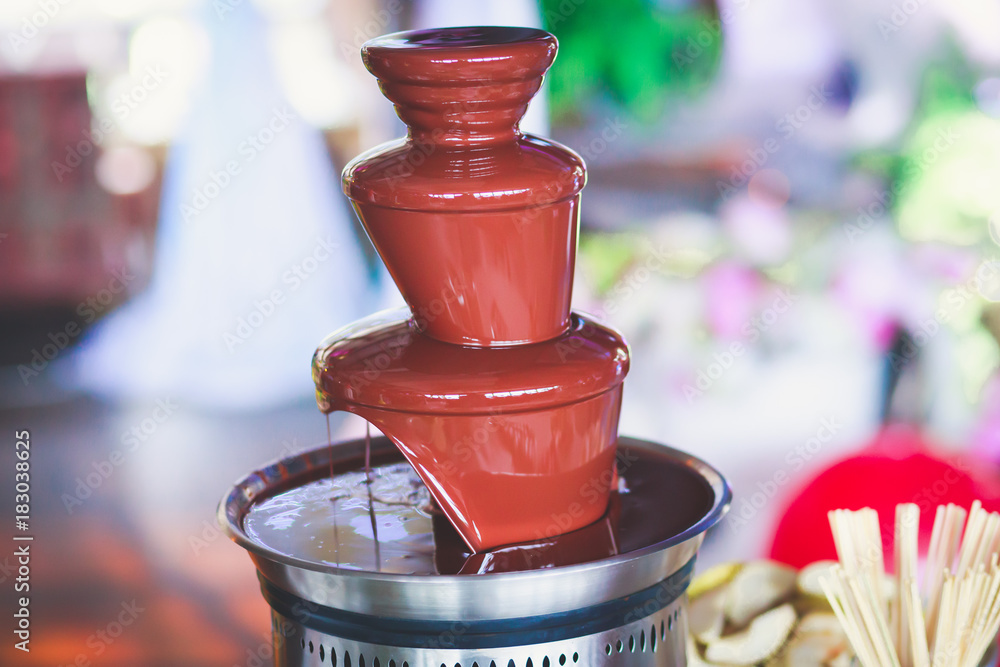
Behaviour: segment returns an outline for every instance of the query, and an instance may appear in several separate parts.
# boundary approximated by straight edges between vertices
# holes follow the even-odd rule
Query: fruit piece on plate
[[[796,584],[797,594],[795,601],[796,608],[802,616],[814,612],[831,612],[831,607],[819,583],[820,578],[829,574],[830,568],[839,564],[835,561],[817,561],[807,566],[799,573]],[[894,599],[896,595],[896,582],[893,576],[885,575],[882,580],[882,590],[889,600]]]
[[[706,662],[702,657],[692,636],[689,635],[686,640],[687,667],[718,667],[710,663]]]
[[[729,583],[742,568],[744,564],[736,562],[717,564],[716,565],[704,571],[694,578],[688,589],[689,598],[693,599],[711,590],[716,589]]]
[[[768,667],[821,667],[830,663],[848,650],[847,640],[836,617],[831,613],[816,612],[807,615],[800,621],[787,644],[775,658],[768,663]]]
[[[797,605],[801,609],[829,610],[830,606],[825,594],[818,580],[829,573],[829,569],[839,563],[835,561],[824,560],[815,562],[807,566],[800,571],[796,583],[798,596]]]
[[[803,616],[799,624],[796,629],[796,635],[832,635],[846,640],[846,636],[838,619],[832,612],[814,612]]]
[[[717,640],[707,645],[705,657],[709,662],[738,666],[749,666],[758,664],[776,655],[781,649],[798,620],[796,612],[791,604],[783,604],[754,618],[744,630]]]
[[[727,618],[735,627],[742,628],[763,612],[789,599],[795,592],[797,573],[794,569],[774,562],[761,560],[747,563],[738,572],[726,588],[725,613]]]
[[[688,625],[690,634],[703,644],[709,643],[717,639],[721,636],[725,626],[725,603],[727,591],[727,586],[719,586],[701,594],[690,600],[688,610]]]

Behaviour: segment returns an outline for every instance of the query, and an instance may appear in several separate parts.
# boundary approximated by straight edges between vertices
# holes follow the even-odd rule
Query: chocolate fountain
[[[619,333],[570,308],[581,191],[586,181],[583,159],[565,147],[518,131],[518,123],[556,54],[556,39],[544,31],[520,28],[457,28],[392,34],[364,45],[363,60],[409,129],[407,137],[359,156],[344,170],[343,188],[409,307],[400,312],[379,313],[331,335],[317,350],[312,367],[320,410],[353,412],[385,435],[323,447],[269,465],[241,480],[219,506],[220,521],[234,540],[250,552],[272,612],[276,665],[431,666],[684,665],[684,594],[703,535],[727,510],[731,494],[722,476],[701,461],[667,447],[618,436],[618,420],[630,350]]]

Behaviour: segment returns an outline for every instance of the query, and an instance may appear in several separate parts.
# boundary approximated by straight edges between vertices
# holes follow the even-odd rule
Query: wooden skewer
[[[954,577],[946,571],[945,580],[943,584],[939,612],[938,624],[935,633],[935,639],[932,650],[934,656],[933,663],[936,667],[947,667],[951,664],[947,656],[950,646],[946,648],[951,640],[951,624],[954,614]]]
[[[907,643],[904,638],[908,631],[907,624],[908,613],[902,592],[904,583],[908,577],[904,574],[903,557],[904,544],[903,527],[905,522],[904,513],[904,505],[897,505],[896,510],[894,529],[894,561],[896,565],[896,585],[898,594],[890,603],[890,616],[893,628],[893,640],[898,649],[901,664],[908,664],[908,657]]]
[[[911,645],[912,667],[931,667],[930,659],[925,629],[925,623],[916,579],[910,579],[907,586],[902,589],[903,593],[902,597],[905,601],[905,606],[908,610],[907,617]]]
[[[985,513],[982,509],[981,501],[975,500],[969,512],[968,519],[959,554],[959,565],[955,573],[957,578],[961,578],[972,564],[973,559],[982,535],[986,518]]]
[[[895,535],[897,595],[894,602],[896,617],[894,621],[898,630],[895,640],[901,663],[907,665],[912,664],[912,652],[909,617],[911,612],[910,605],[905,603],[903,591],[908,589],[909,582],[916,578],[918,554],[918,536],[920,512],[918,506],[911,504],[897,505]]]
[[[925,568],[925,574],[922,580],[921,591],[922,599],[926,600],[930,598],[932,591],[932,585],[933,577],[928,574],[937,571],[937,563],[943,557],[941,553],[945,523],[945,514],[946,508],[938,505],[935,515]]]
[[[954,505],[937,508],[923,578],[917,578],[920,509],[911,503],[896,507],[894,538],[897,596],[890,602],[886,591],[883,553],[877,513],[868,508],[854,512],[843,510],[830,511],[829,518],[840,563],[819,581],[862,667],[976,667],[1000,630],[1000,514],[986,512],[977,500],[968,512]]]
[[[819,582],[843,628],[858,658],[864,667],[878,667],[878,662],[868,637],[859,623],[860,615],[853,603],[853,599],[846,592],[844,585],[844,574],[840,566],[832,568],[830,579],[821,577]]]
[[[975,667],[981,657],[995,640],[997,633],[1000,628],[1000,577],[1000,569],[997,564],[997,557],[995,553],[991,559],[991,565],[989,579],[983,598],[982,607],[986,612],[977,618],[972,628],[973,635],[968,643],[970,651],[965,664]]]
[[[931,594],[925,602],[926,608],[926,628],[929,646],[933,646],[935,641],[938,615],[941,594],[944,578],[944,571],[953,567],[958,553],[961,537],[961,530],[966,518],[965,510],[949,503],[945,510],[944,521],[941,534],[940,550],[936,557],[932,568],[927,571],[926,576],[931,582]]]

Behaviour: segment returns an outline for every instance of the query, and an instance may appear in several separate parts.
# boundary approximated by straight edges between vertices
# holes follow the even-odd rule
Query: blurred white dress
[[[82,388],[113,398],[170,398],[216,408],[241,409],[266,407],[312,396],[310,359],[322,337],[367,312],[372,290],[361,250],[320,132],[298,117],[281,92],[268,56],[264,22],[249,3],[242,3],[220,20],[205,2],[203,26],[208,34],[212,53],[201,92],[193,99],[188,119],[171,147],[163,185],[153,277],[146,291],[107,318],[88,336],[75,360],[75,379]]]

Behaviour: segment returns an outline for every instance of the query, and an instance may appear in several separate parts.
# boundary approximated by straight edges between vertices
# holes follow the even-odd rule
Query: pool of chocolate
[[[473,554],[432,501],[425,485],[386,438],[372,438],[371,471],[366,471],[364,453],[338,456],[339,444],[330,449],[331,468],[316,466],[288,476],[283,484],[255,500],[243,518],[243,529],[253,541],[290,557],[346,569],[417,575],[511,572],[580,564],[641,550],[678,536],[704,518],[714,505],[714,492],[702,476],[667,448],[630,446],[624,438],[617,451],[617,487],[601,520],[575,531],[561,534],[562,526],[598,495],[585,485],[579,489],[579,502],[567,507],[564,515],[553,515],[551,525],[534,540]]]

